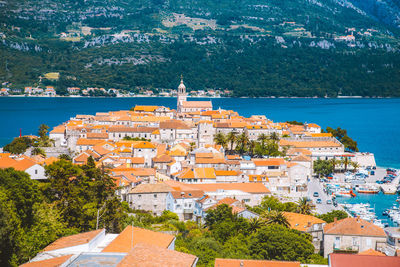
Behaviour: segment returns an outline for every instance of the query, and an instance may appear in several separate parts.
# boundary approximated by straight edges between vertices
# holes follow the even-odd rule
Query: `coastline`
[[[237,99],[241,98],[246,99],[399,99],[400,97],[393,97],[371,96],[347,96],[327,97],[307,96],[309,97],[286,96],[278,96],[280,97],[273,96],[253,97],[243,96],[239,97],[227,96],[188,96],[188,98],[196,98],[213,99],[226,98]],[[84,96],[76,95],[62,96],[58,95],[54,96],[28,95],[30,96],[24,95],[1,95],[0,98],[5,98],[9,97],[16,98],[176,98],[176,96],[150,96],[146,95],[124,96],[118,96],[114,97],[108,96]]]

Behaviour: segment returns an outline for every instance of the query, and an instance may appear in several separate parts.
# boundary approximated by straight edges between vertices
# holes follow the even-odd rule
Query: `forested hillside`
[[[386,8],[384,13],[368,3],[374,1],[316,0],[237,0],[233,1],[183,0],[125,0],[71,1],[49,0],[31,1],[14,0],[0,3],[0,81],[11,87],[54,85],[59,93],[65,93],[68,86],[93,86],[134,90],[139,87],[150,88],[176,88],[180,74],[184,74],[186,83],[191,90],[208,89],[230,89],[235,96],[326,96],[349,95],[374,96],[400,96],[400,72],[399,30],[397,5],[388,0],[384,1]],[[59,80],[47,80],[44,75],[50,72],[60,72]]]

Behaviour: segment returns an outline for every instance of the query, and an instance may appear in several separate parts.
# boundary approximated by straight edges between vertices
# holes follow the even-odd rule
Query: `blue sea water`
[[[378,218],[387,223],[391,226],[395,226],[394,222],[390,220],[390,218],[382,215],[382,212],[393,207],[394,203],[398,207],[396,200],[398,196],[396,195],[386,195],[381,192],[377,194],[359,194],[354,198],[338,197],[337,200],[338,203],[354,204],[365,203],[363,204],[369,203],[374,210]]]
[[[275,121],[282,121],[293,120],[316,123],[324,128],[328,126],[347,129],[349,136],[357,140],[360,151],[374,152],[378,166],[400,168],[400,99],[363,99],[359,98],[351,99],[279,98],[217,98],[212,100],[215,109],[220,108],[238,111],[240,115],[247,116],[254,114],[262,114]],[[0,134],[0,146],[7,144],[16,136],[18,136],[21,128],[23,134],[36,134],[39,125],[43,123],[53,127],[67,120],[77,114],[92,114],[105,111],[129,109],[137,104],[150,105],[163,105],[172,108],[176,108],[176,98],[51,98],[19,97],[0,97],[0,115],[1,119]]]

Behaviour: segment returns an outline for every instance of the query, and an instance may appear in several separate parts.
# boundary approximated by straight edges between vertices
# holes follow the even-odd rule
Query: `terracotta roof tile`
[[[229,259],[225,259],[217,258],[215,261],[215,267],[300,267],[300,262],[279,261],[261,260],[255,260]]]
[[[17,160],[16,164],[15,164],[12,166],[15,170],[24,171],[33,166],[37,164],[32,160],[25,158],[21,160]]]
[[[313,225],[315,224],[319,224],[326,223],[326,222],[320,219],[310,215],[305,215],[297,213],[289,212],[283,212],[284,215],[287,219],[292,229],[294,229],[305,232],[306,231]]]
[[[193,188],[202,190],[206,192],[214,192],[221,189],[222,190],[240,190],[248,193],[265,194],[269,194],[270,192],[267,188],[266,186],[261,183],[211,183],[207,184],[193,184],[187,185]]]
[[[102,232],[105,230],[103,229],[99,229],[92,231],[78,234],[64,237],[58,239],[43,249],[43,251],[51,251],[55,250],[79,245],[88,243]]]
[[[102,252],[113,252],[126,253],[128,252],[139,243],[144,243],[148,245],[164,248],[168,248],[170,244],[174,241],[175,237],[172,235],[166,234],[145,229],[131,226],[127,226],[108,246],[104,248]]]
[[[73,255],[64,255],[66,256],[57,257],[45,260],[39,261],[30,262],[20,265],[20,267],[56,267],[60,266],[68,260]]]
[[[369,249],[358,253],[358,255],[367,255],[382,256],[387,256],[381,252],[375,250],[371,248]]]
[[[285,164],[285,160],[282,158],[272,158],[268,159],[253,159],[253,163],[254,162],[256,166],[278,166],[283,165]]]
[[[359,218],[346,218],[341,220],[327,224],[324,228],[324,234],[345,235],[373,236],[387,237],[383,229],[371,223]]]
[[[173,191],[173,190],[171,187],[164,183],[157,183],[155,184],[141,184],[134,188],[130,191],[131,194],[146,193],[165,193]]]
[[[122,260],[122,261],[118,263],[117,267],[158,267],[162,266],[181,267],[189,267],[194,266],[196,261],[197,257],[193,255],[180,252],[143,243],[138,243]]]
[[[376,267],[380,266],[389,267],[396,267],[400,266],[400,257],[396,257],[390,256],[386,257],[370,255],[361,255],[347,254],[333,253],[329,255],[330,267],[349,267],[347,266],[356,267]]]

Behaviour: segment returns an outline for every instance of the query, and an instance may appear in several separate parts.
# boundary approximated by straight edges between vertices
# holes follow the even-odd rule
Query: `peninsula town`
[[[314,123],[300,122],[275,122],[262,115],[242,116],[233,110],[213,109],[212,101],[191,101],[187,99],[186,88],[182,79],[177,91],[177,110],[162,106],[136,106],[129,110],[99,112],[94,115],[78,115],[48,131],[44,125],[38,136],[20,136],[39,146],[28,145],[25,151],[18,153],[6,146],[0,156],[0,171],[5,172],[12,168],[27,175],[61,211],[60,216],[68,228],[79,229],[74,233],[58,233],[33,251],[35,255],[23,257],[25,267],[36,266],[291,266],[346,266],[349,261],[355,266],[366,266],[373,261],[378,266],[400,266],[400,244],[400,233],[397,227],[385,227],[375,218],[368,218],[352,213],[349,208],[337,203],[335,199],[365,192],[374,194],[377,184],[370,183],[359,185],[359,192],[348,189],[344,186],[362,174],[369,177],[391,174],[394,180],[381,186],[385,193],[395,193],[398,180],[397,171],[377,168],[373,153],[359,152],[356,145],[342,129],[323,129]],[[87,186],[87,198],[91,197],[91,189],[103,199],[92,206],[76,204],[73,213],[71,207],[76,199],[65,197],[82,185]],[[93,225],[77,222],[84,212]],[[110,184],[106,184],[98,177],[109,177]],[[330,186],[334,180],[341,185],[336,188]],[[76,220],[66,221],[67,210],[69,218],[75,216]],[[114,218],[117,213],[124,216]]]

